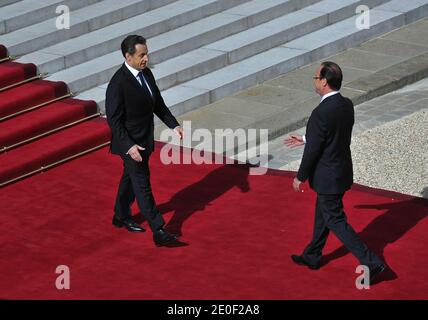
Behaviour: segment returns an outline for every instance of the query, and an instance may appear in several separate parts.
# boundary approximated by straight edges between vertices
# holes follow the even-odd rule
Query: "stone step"
[[[2,7],[16,3],[22,0],[2,0],[0,3],[0,7]]]
[[[43,21],[47,19],[60,15],[56,13],[57,6],[66,5],[70,10],[76,10],[81,8],[102,1],[100,0],[43,0],[39,1],[29,0],[25,0],[21,1],[8,1],[10,5],[0,8],[0,34],[8,33]]]
[[[254,0],[249,2],[228,10],[218,13],[149,39],[150,60],[152,64],[158,63],[213,42],[228,36],[253,27],[251,24],[264,22],[270,17],[266,13],[276,14],[280,11],[278,7],[281,4],[291,10],[296,7],[290,7],[287,2],[275,0]],[[61,79],[67,83],[73,92],[81,92],[95,86],[107,82],[118,68],[123,62],[123,56],[119,50],[54,74],[49,79]],[[246,12],[247,6],[251,6],[251,9]],[[242,12],[239,15],[233,12]],[[254,5],[256,2],[258,6]]]
[[[67,40],[52,46],[44,48],[21,57],[18,61],[31,61],[37,65],[40,72],[47,73],[54,73],[59,71],[118,50],[121,42],[127,34],[141,34],[148,38],[153,37],[210,15],[244,2],[249,0],[208,0],[204,1],[186,0],[180,0],[151,11],[145,12],[136,16],[88,33],[72,39]]]
[[[270,49],[276,44],[270,45],[269,34],[279,34],[276,39],[289,36],[292,40],[294,31],[294,37],[298,37],[306,20],[310,22],[305,26],[310,27],[311,21],[318,21],[312,29],[317,29],[328,23],[328,16],[336,20],[340,11],[342,15],[353,6],[358,5],[360,1],[347,0],[343,2],[341,6],[336,5],[337,11],[320,12],[319,7],[310,6],[274,20],[261,25],[255,28],[233,35],[218,42],[223,46],[211,44],[197,50],[181,55],[157,65],[153,69],[160,87],[170,89],[163,91],[166,98],[177,115],[210,103],[228,94],[232,93],[269,78],[269,71],[260,79],[253,75],[257,74],[258,65],[264,65],[267,61],[259,62],[265,58],[259,58],[260,51],[265,51],[262,45],[260,50],[258,45],[262,44]],[[279,47],[278,49],[268,53],[268,61],[276,62],[266,68],[277,75],[310,62],[310,57],[303,55],[305,52],[297,50],[292,50]],[[104,98],[107,85],[106,83],[81,94],[85,97],[95,96],[101,110],[104,113]],[[229,65],[228,59],[238,58],[251,57],[240,62]],[[194,80],[169,88],[174,82],[185,81],[184,79],[196,77]],[[318,4],[333,6],[334,1],[326,0]],[[288,64],[289,59],[281,60],[289,55],[295,60],[292,64]],[[280,21],[289,28],[278,28],[276,23]],[[280,63],[289,69],[280,69],[275,63]],[[255,52],[254,57],[246,51],[247,47]],[[256,34],[261,30],[265,32],[257,39]],[[211,86],[214,81],[220,87],[216,88]],[[243,47],[242,51],[237,50],[234,45]],[[246,34],[241,38],[241,43],[237,40],[241,34]],[[221,51],[222,46],[230,51]],[[233,84],[228,82],[233,76]],[[355,11],[348,11],[349,16]],[[199,74],[205,74],[204,76],[198,77]],[[333,26],[329,31],[334,30]],[[122,63],[122,58],[118,63]],[[251,41],[255,42],[254,46]],[[386,1],[378,1],[382,3]],[[225,85],[221,85],[223,81]]]
[[[400,63],[377,73],[373,74],[373,78],[369,81],[363,77],[362,81],[367,83],[371,81],[374,91],[362,92],[354,103],[357,104],[385,93],[390,92],[419,79],[426,77],[426,53]],[[302,127],[305,123],[311,111],[319,100],[318,96],[316,98],[305,101],[300,105],[283,110],[274,112],[267,116],[262,116],[257,120],[245,123],[233,123],[237,128],[269,129],[269,140],[296,129]],[[427,16],[428,16],[428,1],[424,1],[416,0],[410,5],[400,7],[400,1],[394,0],[389,3],[389,5],[372,11],[371,38],[375,38],[379,35],[387,33],[388,28],[392,30],[403,24],[411,23]],[[316,61],[325,58],[324,53],[329,57],[332,53],[327,52],[333,47],[326,40],[329,34],[333,34],[333,32],[328,33],[320,31],[313,34],[311,38],[308,37],[307,40],[313,40],[321,38],[324,33],[324,39],[319,42],[312,45],[305,46],[306,41],[302,41],[291,43],[295,48],[299,47],[316,56]],[[347,43],[343,43],[343,47],[350,48],[355,46],[360,42],[365,42],[366,35],[360,33],[351,38],[346,39],[342,36],[335,37],[334,41],[350,41]],[[202,115],[195,112],[190,112],[187,116],[183,115],[182,119],[187,120],[193,120],[196,124]],[[385,74],[390,74],[389,81],[390,82],[389,91],[385,91],[385,87],[379,80],[387,81]],[[227,121],[227,118],[219,121],[215,121],[211,125],[217,128],[223,128],[222,122]],[[246,146],[237,146],[232,150],[226,150],[224,154],[231,154]],[[155,137],[159,140],[159,135],[165,125],[157,126]],[[343,23],[339,26],[344,29],[352,29],[352,24],[350,20],[347,27]],[[323,45],[320,43],[324,43],[322,50],[317,53],[317,46]],[[399,74],[396,70],[400,68],[407,71]],[[249,145],[259,144],[255,141],[248,141]],[[348,85],[354,88],[353,82]],[[395,11],[388,11],[393,7]],[[391,12],[396,13],[391,16]],[[417,67],[419,63],[422,67]],[[167,102],[169,98],[164,98]]]
[[[246,58],[270,49],[331,24],[330,21],[336,22],[354,15],[356,6],[363,4],[366,0],[345,0],[338,4],[336,0],[325,0],[316,4],[272,20],[255,27],[228,37],[213,43],[171,59],[154,66],[153,70],[160,89],[165,90],[179,84],[240,61]],[[372,2],[371,7],[387,2],[389,0],[378,0]]]
[[[370,30],[357,30],[354,17],[347,19],[304,36],[277,47],[211,73],[166,90],[163,93],[164,99],[177,116],[186,112],[208,104],[249,87],[273,78],[297,68],[357,45],[363,42],[417,20],[428,15],[428,0],[416,0],[404,6],[400,0],[394,0],[371,10],[370,20],[371,24]]]
[[[66,40],[78,37],[92,31],[97,30],[123,20],[164,5],[173,2],[173,0],[123,0],[119,1],[115,0],[105,0],[83,7],[80,9],[70,12],[70,29],[62,29],[60,30],[56,28],[56,17],[48,19],[44,21],[0,36],[0,42],[7,46],[11,55],[20,56],[56,44],[60,43]],[[84,0],[83,3],[88,0]]]

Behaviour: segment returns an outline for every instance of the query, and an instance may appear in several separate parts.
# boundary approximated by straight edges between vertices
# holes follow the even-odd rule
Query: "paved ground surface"
[[[178,117],[180,122],[185,120],[192,121],[192,129],[201,128],[207,128],[213,132],[217,128],[244,128],[269,129],[269,138],[272,139],[299,128],[305,124],[310,113],[319,100],[318,96],[313,92],[313,76],[321,60],[312,64],[288,73],[275,79],[266,82],[219,101]],[[352,99],[355,105],[396,90],[424,78],[428,77],[428,18],[426,18],[340,53],[322,60],[331,60],[340,64],[344,72],[344,84],[342,93]],[[167,127],[162,124],[156,126],[155,135],[156,139],[160,140],[160,132]]]
[[[391,190],[422,197],[428,198],[428,78],[402,89],[359,105],[355,107],[356,121],[353,132],[353,138],[351,147],[354,164],[355,182],[374,187]],[[272,168],[297,171],[303,151],[303,147],[291,149],[282,145],[287,134],[269,142],[269,153],[271,157],[268,166]],[[301,134],[305,132],[305,127],[295,131]]]
[[[342,67],[344,74],[342,94],[352,99],[356,108],[356,123],[354,129],[353,153],[355,164],[355,180],[363,184],[426,197],[428,193],[427,164],[427,117],[424,109],[428,108],[428,96],[427,79],[416,84],[417,81],[428,77],[428,18],[419,21],[325,59],[335,61]],[[217,102],[178,117],[180,122],[191,121],[192,130],[202,127],[210,130],[215,138],[214,130],[229,128],[233,130],[240,128],[269,129],[269,149],[270,159],[268,167],[287,170],[297,168],[303,149],[289,150],[282,145],[286,134],[291,132],[304,133],[304,127],[311,112],[317,105],[320,99],[313,89],[313,76],[321,60],[310,65],[306,66]],[[155,138],[160,141],[160,134],[166,127],[162,124],[155,127]],[[393,92],[411,83],[415,84],[399,91]],[[196,142],[186,146],[196,147]],[[205,150],[211,150],[205,145]]]

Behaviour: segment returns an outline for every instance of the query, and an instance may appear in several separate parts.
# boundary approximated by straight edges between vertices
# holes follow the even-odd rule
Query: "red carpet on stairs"
[[[0,119],[18,112],[50,101],[56,98],[66,95],[68,92],[66,84],[62,82],[54,82],[43,80],[37,80],[18,86],[2,92],[0,92]]]
[[[57,102],[52,103],[47,106],[11,119],[1,124],[0,129],[0,149],[4,148],[23,141],[30,138],[50,131],[55,129],[96,114],[97,110],[97,106],[95,102],[91,101],[86,101],[68,98]]]
[[[0,59],[6,58],[7,56],[7,51],[6,47],[5,47],[2,45],[0,45]]]
[[[23,64],[9,61],[0,64],[0,89],[14,84],[30,78],[36,76],[37,72],[37,67],[33,64]]]
[[[428,200],[356,186],[345,197],[344,202],[349,221],[373,250],[384,258],[392,269],[381,282],[366,290],[358,290],[355,285],[357,261],[332,234],[324,251],[323,267],[316,272],[296,265],[290,259],[291,254],[301,252],[311,236],[314,213],[315,194],[305,186],[305,193],[296,193],[291,190],[292,174],[278,171],[270,171],[264,176],[251,176],[246,165],[163,165],[159,158],[160,144],[151,159],[152,185],[159,208],[164,215],[170,230],[182,233],[182,246],[173,248],[158,248],[153,245],[151,231],[135,234],[111,226],[112,211],[118,182],[121,174],[122,164],[119,158],[108,153],[108,148],[104,148],[41,174],[5,187],[0,194],[0,255],[3,259],[0,265],[0,298],[9,299],[280,299],[428,299],[428,280],[426,244],[428,240]],[[70,290],[56,290],[56,267],[63,264],[70,268]],[[139,221],[138,209],[134,204],[133,211]]]
[[[110,140],[110,130],[103,119],[97,117],[96,119],[87,121],[72,127],[23,146],[0,155],[0,159],[2,166],[0,172],[0,183],[10,180],[43,167],[84,151],[96,147],[105,143]]]
[[[85,101],[71,98],[66,84],[62,82],[55,82],[37,79],[37,67],[33,64],[23,64],[9,61],[0,62],[0,188],[19,179],[21,179],[79,155],[94,148],[98,148],[106,145],[110,138],[110,133],[105,121],[100,121],[96,103],[92,101]],[[8,55],[3,45],[0,49],[0,57]]]

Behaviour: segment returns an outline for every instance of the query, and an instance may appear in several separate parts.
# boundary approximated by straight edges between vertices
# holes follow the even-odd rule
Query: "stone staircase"
[[[105,91],[110,78],[122,63],[123,58],[119,49],[121,40],[128,34],[140,34],[147,37],[152,68],[167,104],[175,115],[180,115],[297,68],[359,44],[372,38],[415,21],[428,15],[428,0],[192,0],[74,0],[8,1],[0,9],[0,44],[7,46],[11,55],[17,56],[17,61],[23,63],[35,63],[41,73],[48,74],[47,80],[64,81],[78,98],[96,100],[101,112],[104,112]],[[71,22],[70,29],[58,30],[55,26],[57,15],[54,10],[58,4],[69,5]],[[360,30],[356,27],[355,8],[362,4],[370,6],[370,29]]]

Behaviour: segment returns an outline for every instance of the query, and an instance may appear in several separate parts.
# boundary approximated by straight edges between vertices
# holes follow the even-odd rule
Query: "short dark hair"
[[[124,57],[126,57],[126,53],[133,55],[135,54],[136,50],[135,46],[138,44],[146,45],[146,40],[143,36],[137,35],[129,35],[122,41],[121,46],[121,50]]]
[[[322,79],[326,79],[331,89],[335,90],[339,90],[341,88],[343,77],[342,71],[338,64],[335,63],[330,61],[326,61],[321,64],[322,67],[320,71],[320,78]]]

